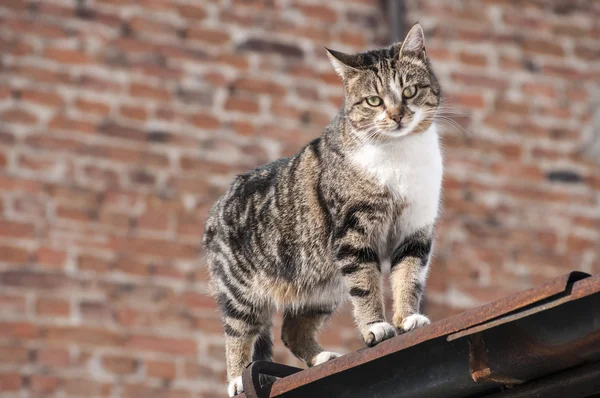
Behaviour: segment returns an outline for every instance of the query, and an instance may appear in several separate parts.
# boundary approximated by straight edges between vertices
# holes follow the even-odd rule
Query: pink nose
[[[397,123],[401,123],[403,116],[402,114],[395,114],[388,116]]]

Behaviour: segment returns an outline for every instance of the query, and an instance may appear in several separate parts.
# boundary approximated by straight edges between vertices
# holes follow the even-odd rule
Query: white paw
[[[239,376],[229,383],[228,389],[228,393],[229,397],[233,397],[243,392],[244,391],[242,382],[242,378],[243,377]]]
[[[402,323],[402,328],[406,333],[420,327],[425,326],[431,323],[429,319],[425,316],[420,314],[413,314],[404,319]]]
[[[385,340],[396,336],[396,328],[390,324],[386,322],[379,322],[374,324],[369,327],[367,336],[365,342],[368,346],[372,346],[376,345]]]
[[[341,356],[342,355],[334,352],[325,351],[323,351],[317,355],[314,359],[313,361],[314,365],[313,366],[319,365],[333,359],[337,358]]]

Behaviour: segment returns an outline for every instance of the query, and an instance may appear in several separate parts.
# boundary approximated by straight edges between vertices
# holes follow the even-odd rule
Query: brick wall
[[[320,132],[341,103],[341,86],[324,55],[323,45],[348,52],[386,43],[388,29],[380,1],[368,0],[318,2],[311,0],[94,0],[0,1],[0,379],[0,397],[74,396],[201,398],[224,395],[224,358],[221,326],[212,300],[207,294],[207,274],[199,247],[205,213],[236,173],[293,152]],[[573,269],[600,273],[600,119],[600,6],[592,1],[406,1],[408,23],[419,20],[426,28],[428,50],[447,94],[447,105],[465,112],[451,117],[463,127],[443,126],[446,157],[445,206],[428,293],[427,312],[435,319],[507,295]],[[348,351],[361,346],[346,307],[327,327],[321,340],[327,348]],[[297,364],[278,341],[276,360]]]

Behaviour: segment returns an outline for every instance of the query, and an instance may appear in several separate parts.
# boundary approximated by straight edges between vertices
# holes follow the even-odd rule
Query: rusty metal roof
[[[261,362],[250,365],[244,373],[244,385],[247,398],[294,397],[419,397],[425,398],[484,397],[554,397],[567,398],[588,397],[600,392],[600,275],[591,276],[581,272],[573,272],[546,284],[462,313],[383,342],[375,347],[362,349],[315,367],[304,370],[272,363]],[[256,384],[259,373],[282,377],[269,386],[260,387]]]

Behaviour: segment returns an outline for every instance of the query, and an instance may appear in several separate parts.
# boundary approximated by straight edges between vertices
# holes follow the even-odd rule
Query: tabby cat
[[[272,315],[275,308],[283,308],[282,340],[293,354],[311,367],[340,356],[322,349],[315,338],[316,332],[349,293],[357,327],[366,345],[373,346],[400,333],[428,324],[428,318],[418,312],[427,274],[439,206],[442,175],[442,158],[434,120],[440,101],[440,87],[427,58],[422,27],[416,23],[403,42],[385,48],[352,55],[327,49],[331,63],[343,81],[345,100],[343,107],[320,137],[311,142],[295,155],[260,167],[236,178],[226,193],[213,207],[206,223],[204,241],[215,296],[222,315],[226,340],[227,371],[230,396],[243,392],[240,374],[252,360],[272,360]],[[385,319],[382,289],[382,274],[390,274],[394,301],[391,325]]]

